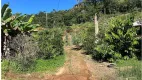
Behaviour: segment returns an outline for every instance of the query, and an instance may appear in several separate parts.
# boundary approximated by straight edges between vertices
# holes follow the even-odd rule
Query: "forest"
[[[142,0],[77,0],[78,3],[72,8],[68,10],[57,10],[53,9],[49,14],[45,11],[41,11],[35,14],[24,14],[18,12],[12,15],[12,10],[9,6],[10,4],[5,3],[1,9],[1,68],[2,72],[1,77],[2,80],[141,80],[142,72],[141,49],[142,31],[141,33],[142,23]]]

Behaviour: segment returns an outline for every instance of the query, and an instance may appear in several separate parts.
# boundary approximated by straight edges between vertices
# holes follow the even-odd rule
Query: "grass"
[[[135,59],[131,59],[129,60],[121,60],[117,61],[118,73],[118,80],[141,80],[142,74],[141,75],[142,71],[142,67],[141,69],[142,63],[142,61],[134,60]]]
[[[4,77],[6,72],[8,72],[9,65],[8,67],[9,63],[7,60],[3,60],[3,62],[1,64],[2,75],[1,75],[3,79]]]
[[[41,59],[35,61],[36,64],[30,69],[29,70],[24,72],[25,71],[17,71],[16,66],[15,66],[12,64],[9,65],[9,64],[8,60],[4,60],[2,63],[2,67],[1,65],[2,69],[1,67],[2,71],[2,78],[3,78],[7,77],[5,75],[9,70],[13,72],[11,73],[15,73],[13,74],[18,73],[19,75],[19,73],[23,74],[30,73],[37,73],[35,72],[40,73],[45,72],[49,73],[53,73],[57,71],[58,68],[64,65],[65,59],[65,55],[66,54],[62,55],[56,57],[52,59],[45,60]],[[11,62],[9,63],[13,63],[15,62]]]
[[[46,60],[41,59],[37,60],[36,59],[36,63],[35,68],[33,72],[43,72],[47,71],[48,73],[55,72],[57,69],[58,68],[64,65],[65,57],[65,55],[60,55],[62,56],[58,56],[52,59]]]

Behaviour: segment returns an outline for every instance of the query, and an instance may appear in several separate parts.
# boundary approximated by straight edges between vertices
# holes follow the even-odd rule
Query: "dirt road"
[[[81,53],[81,51],[71,50],[74,48],[71,46],[67,46],[64,48],[67,58],[66,56],[66,61],[64,67],[63,67],[58,71],[60,72],[57,72],[55,76],[52,76],[52,79],[51,78],[48,80],[90,80],[90,79],[92,76],[92,75],[88,69],[86,62],[84,61],[84,57]]]
[[[74,46],[68,46],[64,47],[64,48],[66,55],[66,60],[65,64],[56,74],[49,77],[49,76],[45,79],[50,80],[115,80],[115,69],[111,68],[109,68],[107,67],[108,63],[100,63],[94,62],[88,54],[88,56],[84,54],[81,54],[84,52],[81,50],[73,50]]]

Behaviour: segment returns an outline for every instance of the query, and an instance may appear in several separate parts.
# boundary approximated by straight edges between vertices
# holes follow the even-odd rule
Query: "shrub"
[[[72,43],[75,45],[80,45],[80,47],[82,43],[83,43],[85,35],[86,35],[85,32],[85,30],[82,30],[78,32],[74,32],[70,35],[72,35]]]
[[[85,49],[87,46],[84,45],[87,45],[89,42],[87,43],[87,41],[89,37],[92,38],[92,35],[95,36],[93,35],[94,34],[94,28],[93,28],[94,23],[91,22],[87,22],[83,24],[72,25],[71,27],[72,27],[73,31],[71,34],[72,35],[72,41],[74,45],[79,45],[79,46],[82,45],[85,46]],[[91,34],[91,35],[90,34]],[[89,47],[89,46],[88,46]]]
[[[87,30],[86,35],[83,42],[84,47],[83,48],[88,52],[86,53],[90,54],[94,53],[94,50],[93,49],[95,45],[95,35],[94,30],[95,32],[94,27],[89,27]]]
[[[63,46],[62,33],[60,29],[54,28],[53,29],[45,30],[38,33],[38,39],[37,37],[38,42],[39,50],[40,48],[39,54],[39,58],[46,59],[53,58],[59,55],[63,54]]]
[[[11,42],[10,43],[10,50],[11,54],[9,58],[9,61],[10,59],[12,65],[14,65],[13,67],[18,71],[28,71],[29,69],[29,67],[30,69],[33,63],[34,65],[34,60],[35,60],[37,55],[38,49],[37,43],[33,40],[35,39],[31,37],[33,36],[29,36],[25,34],[18,34],[16,37],[12,38]]]
[[[136,35],[137,28],[132,26],[132,24],[134,21],[134,17],[130,15],[124,15],[126,16],[121,16],[113,18],[110,23],[108,28],[105,33],[105,36],[101,42],[101,44],[99,44],[95,47],[96,53],[94,53],[94,57],[105,60],[112,61],[119,59],[127,59],[136,57],[135,54],[137,52],[137,48],[136,50],[135,46],[138,45],[138,38],[136,38],[137,33]]]

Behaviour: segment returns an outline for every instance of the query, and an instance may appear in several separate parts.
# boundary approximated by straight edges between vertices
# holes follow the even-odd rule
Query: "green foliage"
[[[74,45],[79,45],[77,44],[81,43],[80,40],[81,42],[80,37],[79,35],[78,38],[76,34],[75,34],[73,35],[72,36],[72,41]]]
[[[85,0],[87,1],[82,1],[74,6],[72,9],[66,10],[62,10],[58,11],[54,10],[50,13],[47,13],[47,25],[46,22],[46,12],[40,12],[35,15],[35,21],[34,19],[33,23],[37,23],[45,27],[51,27],[49,28],[55,27],[72,26],[74,24],[79,24],[87,22],[89,22],[93,21],[93,20],[95,13],[100,14],[100,13],[103,14],[108,14],[125,13],[130,12],[137,11],[141,12],[142,8],[141,4],[142,0],[134,0],[136,1],[132,0]],[[27,16],[29,17],[32,15]]]
[[[2,32],[6,34],[5,35],[9,36],[7,35],[13,36],[17,35],[17,34],[31,31],[33,29],[38,27],[38,26],[34,24],[34,25],[31,24],[34,18],[34,15],[32,15],[28,21],[29,22],[25,22],[24,23],[23,18],[27,16],[25,15],[19,15],[21,14],[17,15],[12,15],[12,10],[10,9],[8,4],[4,4],[1,11],[2,15],[1,17],[2,19],[1,23],[2,22],[1,28],[2,26]]]
[[[134,80],[141,80],[141,74],[142,70],[141,67],[142,61],[134,60],[135,59],[131,59],[129,60],[121,60],[117,61],[118,73],[118,79],[126,79],[127,78],[131,80],[131,79]]]
[[[11,9],[10,9],[8,4],[4,4],[1,10],[1,15],[2,13],[1,18],[2,19],[1,22],[2,33],[5,33],[3,34],[8,35],[8,31],[12,30],[11,29],[11,27],[9,23],[12,21],[12,17],[10,16],[12,16]]]
[[[16,30],[17,30],[21,33],[24,33],[29,32],[38,27],[40,25],[36,24],[31,24],[34,18],[34,15],[33,15],[29,18],[28,22],[24,22],[23,19],[27,16],[25,15],[19,15],[15,17],[14,21],[11,22],[12,27]]]
[[[11,18],[12,12],[11,14],[12,10],[8,7],[10,5],[8,4],[4,4],[1,10],[1,14],[2,12],[1,16],[2,20],[5,20],[9,18],[10,16]]]
[[[91,27],[87,29],[86,37],[85,38],[83,42],[84,48],[87,52],[88,53],[90,54],[91,52],[91,54],[95,52],[94,51],[93,49],[95,45],[95,32],[94,34],[95,30],[94,27]]]
[[[105,36],[103,40],[102,39],[100,46],[99,44],[95,47],[96,53],[94,53],[94,57],[96,57],[100,56],[99,59],[102,59],[110,61],[114,61],[118,59],[123,59],[121,58],[125,59],[134,58],[136,57],[135,53],[138,51],[135,47],[137,44],[138,46],[138,38],[136,38],[137,33],[136,35],[137,28],[132,26],[132,24],[134,19],[135,18],[130,15],[126,15],[122,16],[116,17],[112,19],[106,32],[105,31]]]
[[[2,65],[2,71],[7,71],[8,69],[9,61],[7,60],[3,60]]]
[[[73,30],[72,34],[71,32],[72,37],[72,41],[74,45],[79,45],[84,43],[85,41],[86,36],[87,38],[87,31],[89,27],[90,29],[93,25],[93,23],[89,22],[84,23],[75,25],[73,25],[71,27]]]
[[[44,71],[53,72],[57,70],[57,68],[63,66],[65,59],[65,55],[62,55],[58,56],[52,59],[44,60],[42,59],[36,60],[35,70],[34,68],[33,72],[43,72]]]
[[[63,54],[63,47],[62,34],[61,29],[56,28],[52,28],[54,29],[45,30],[38,33],[38,35],[39,35],[37,39],[38,41],[38,45],[40,50],[39,53],[39,57],[43,57],[41,58],[46,59],[53,58],[59,55]]]

